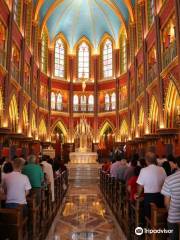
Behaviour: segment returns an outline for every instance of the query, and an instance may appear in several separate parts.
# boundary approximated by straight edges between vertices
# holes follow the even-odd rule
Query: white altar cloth
[[[70,153],[70,163],[84,163],[82,164],[87,163],[96,163],[97,157],[97,153],[95,152],[74,152]]]

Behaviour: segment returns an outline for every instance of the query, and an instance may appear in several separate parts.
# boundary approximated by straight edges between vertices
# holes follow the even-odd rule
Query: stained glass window
[[[90,56],[89,49],[88,45],[84,42],[79,46],[78,55],[78,76],[79,80],[81,78],[89,78],[89,58]]]
[[[14,19],[19,27],[20,27],[20,25],[21,19],[20,21],[21,17],[21,0],[15,0],[14,3],[14,10],[13,8],[14,14]]]
[[[112,110],[115,110],[116,108],[116,94],[114,93],[112,93],[111,98],[111,104]]]
[[[103,52],[103,70],[104,78],[112,77],[112,43],[109,39],[107,40],[106,41],[104,45]]]
[[[77,95],[74,95],[73,100],[73,107],[74,111],[76,111],[77,113],[78,109],[79,99]]]
[[[62,110],[62,95],[59,93],[57,96],[57,110]]]
[[[61,39],[59,39],[56,41],[55,48],[55,73],[54,73],[56,77],[62,77],[63,79],[64,75],[65,55],[65,51],[63,41],[62,43]]]
[[[55,110],[56,103],[56,99],[55,94],[53,91],[51,94],[51,109],[54,110]]]
[[[88,99],[88,111],[92,112],[94,108],[94,96],[92,95],[90,95]]]
[[[109,94],[106,94],[105,97],[105,110],[108,111],[109,111],[110,107],[110,98]]]

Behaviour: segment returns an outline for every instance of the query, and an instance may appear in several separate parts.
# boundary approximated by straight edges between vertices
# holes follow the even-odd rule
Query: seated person
[[[129,194],[130,201],[134,201],[136,200],[137,188],[137,182],[136,184],[139,175],[140,173],[141,168],[140,166],[136,166],[135,168],[134,175],[135,176],[133,176],[128,180],[127,187]]]
[[[110,172],[111,162],[109,159],[106,159],[102,167],[102,170],[107,173],[109,173]]]
[[[36,164],[36,161],[37,159],[35,155],[30,155],[28,158],[28,162],[26,166],[25,164],[22,170],[22,173],[26,175],[29,178],[31,186],[32,186],[31,193],[35,193],[36,197],[37,204],[40,204],[41,198],[41,190],[42,184],[44,180],[44,174],[42,169],[39,164]]]
[[[3,188],[6,195],[6,208],[16,208],[20,205],[22,205],[24,206],[24,210],[27,211],[27,204],[26,197],[29,193],[30,188],[31,190],[31,185],[29,180],[28,177],[23,174],[21,174],[21,171],[23,166],[22,159],[20,158],[16,158],[13,162],[13,171],[10,173],[5,175],[2,184]]]
[[[125,179],[124,175],[126,170],[128,167],[126,159],[122,159],[121,161],[121,165],[118,170],[117,173],[117,177],[120,181],[124,181]]]
[[[116,161],[111,165],[110,172],[111,177],[117,178],[118,177],[117,173],[118,175],[118,170],[121,166],[121,158],[119,155],[117,158],[116,156]]]

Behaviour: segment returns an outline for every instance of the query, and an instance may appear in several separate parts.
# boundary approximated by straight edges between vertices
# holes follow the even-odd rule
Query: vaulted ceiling
[[[57,34],[60,33],[64,34],[69,43],[70,47],[73,48],[76,42],[83,36],[87,37],[95,48],[97,47],[103,35],[106,33],[110,34],[117,42],[118,36],[121,26],[127,27],[127,23],[129,20],[134,21],[133,9],[134,1],[136,0],[34,0],[35,8],[35,20],[39,19],[42,30],[46,26],[48,30],[51,42]]]

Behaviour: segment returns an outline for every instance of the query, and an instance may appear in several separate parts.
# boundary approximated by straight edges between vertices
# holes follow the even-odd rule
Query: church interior
[[[180,239],[180,213],[172,220],[172,212],[173,199],[180,199],[180,184],[173,184],[171,190],[176,185],[175,191],[168,195],[168,187],[180,172],[180,10],[180,0],[0,0],[0,164],[1,168],[0,195],[0,239],[19,240],[133,240],[140,239],[151,240]],[[149,180],[153,186],[160,184],[158,190],[148,192],[143,176],[147,167],[147,178],[149,177],[151,164],[155,168]],[[164,169],[166,176],[162,182],[154,183],[153,177],[158,171],[163,179]],[[156,230],[161,228],[168,230],[162,233],[148,232],[148,229]],[[43,176],[38,180],[35,171],[42,172]],[[143,209],[148,204],[149,214]],[[130,180],[134,181],[134,185],[129,187]],[[164,195],[163,206],[159,204]],[[132,187],[135,195],[132,196]],[[18,192],[13,191],[14,186]],[[13,202],[15,196],[18,200]],[[167,207],[167,197],[169,202]]]

